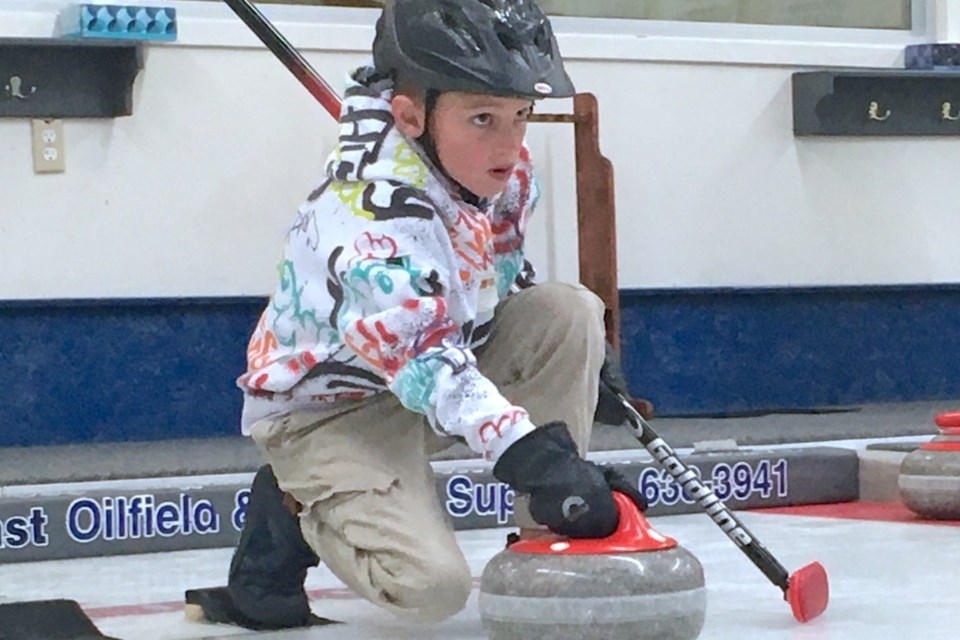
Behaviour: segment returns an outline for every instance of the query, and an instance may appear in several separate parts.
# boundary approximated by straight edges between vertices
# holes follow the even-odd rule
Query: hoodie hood
[[[325,168],[326,177],[336,182],[363,182],[385,180],[419,189],[426,187],[431,171],[417,146],[397,130],[390,109],[393,87],[391,79],[377,75],[373,67],[361,67],[349,77],[339,121],[341,128],[337,146],[328,158]]]

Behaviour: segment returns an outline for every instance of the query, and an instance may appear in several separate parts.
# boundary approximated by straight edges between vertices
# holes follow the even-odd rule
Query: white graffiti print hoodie
[[[245,394],[243,429],[246,434],[255,421],[292,410],[316,408],[392,391],[407,409],[424,415],[437,432],[463,437],[473,450],[494,461],[511,444],[534,429],[525,410],[510,403],[478,369],[472,349],[485,342],[496,305],[518,283],[532,276],[522,254],[524,227],[538,196],[526,149],[503,194],[479,209],[463,201],[448,182],[395,127],[389,110],[390,82],[375,77],[372,70],[364,67],[353,74],[342,109],[339,144],[326,163],[326,179],[304,202],[290,231],[278,271],[279,282],[251,338],[247,352],[248,369],[237,382]]]

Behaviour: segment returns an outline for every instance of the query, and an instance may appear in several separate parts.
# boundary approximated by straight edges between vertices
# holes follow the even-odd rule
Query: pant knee
[[[472,580],[467,564],[463,561],[434,566],[427,569],[422,576],[413,581],[399,581],[390,586],[385,586],[384,593],[393,604],[421,622],[438,622],[453,616],[464,609],[472,589]]]
[[[540,322],[547,322],[553,325],[560,335],[572,346],[579,342],[588,342],[591,346],[602,345],[605,335],[604,319],[605,307],[601,299],[587,288],[579,284],[559,283],[545,283],[528,290],[532,295],[531,303],[535,306],[536,316]]]

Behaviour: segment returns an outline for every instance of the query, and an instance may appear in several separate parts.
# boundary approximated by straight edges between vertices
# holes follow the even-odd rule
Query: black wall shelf
[[[827,70],[794,73],[792,77],[794,133],[798,136],[960,136],[960,71],[891,70]]]
[[[80,40],[49,38],[0,38],[0,118],[110,118],[132,114],[132,90],[134,81],[143,65],[141,43],[132,41],[102,40]]]

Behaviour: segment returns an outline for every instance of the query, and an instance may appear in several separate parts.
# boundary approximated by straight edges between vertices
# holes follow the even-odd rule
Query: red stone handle
[[[938,414],[935,418],[935,422],[939,427],[946,428],[960,428],[960,411],[948,412]]]
[[[519,541],[509,546],[510,551],[520,553],[565,555],[597,555],[657,551],[677,547],[677,541],[654,530],[632,500],[624,494],[615,491],[613,494],[620,516],[617,529],[609,537],[598,539],[584,539],[553,537]]]

